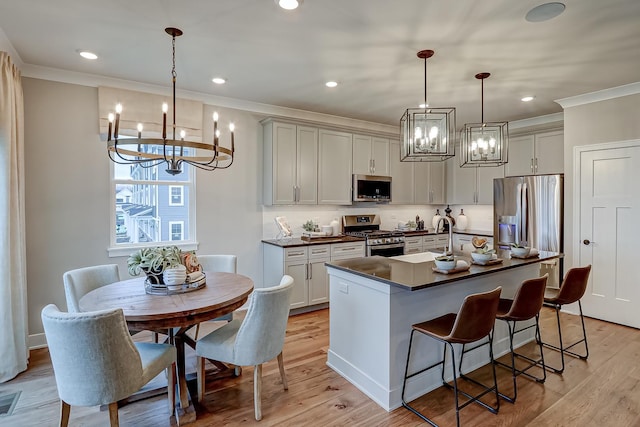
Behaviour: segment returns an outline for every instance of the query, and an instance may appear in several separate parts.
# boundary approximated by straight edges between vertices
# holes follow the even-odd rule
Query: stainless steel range
[[[398,231],[390,231],[380,230],[380,220],[378,215],[372,214],[366,215],[346,215],[342,217],[344,234],[353,236],[365,238],[366,246],[366,256],[372,256],[377,255],[390,257],[404,254],[405,241],[403,233]]]

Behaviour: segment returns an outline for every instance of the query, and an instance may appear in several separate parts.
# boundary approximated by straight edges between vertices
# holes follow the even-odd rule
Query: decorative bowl
[[[482,253],[474,251],[472,252],[471,253],[472,259],[477,262],[486,262],[491,260],[494,254],[492,253]]]
[[[525,257],[529,255],[530,249],[530,247],[512,247],[511,249],[511,253],[519,257]]]
[[[455,268],[456,264],[456,260],[454,259],[448,260],[450,259],[441,259],[436,258],[434,261],[436,265],[437,268],[441,270],[450,270]]]

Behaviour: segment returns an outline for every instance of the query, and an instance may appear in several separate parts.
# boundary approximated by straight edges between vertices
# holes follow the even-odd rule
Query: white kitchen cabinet
[[[290,302],[290,309],[297,309],[319,304],[328,303],[329,299],[329,287],[325,263],[331,260],[365,257],[365,245],[364,241],[353,242],[286,247],[268,244],[263,244],[263,278],[264,286],[272,286],[278,284],[285,273],[294,278],[294,286]]]
[[[552,174],[563,173],[564,169],[564,152],[563,131],[551,131],[519,136],[510,138],[508,162],[505,166],[505,176],[514,176]]]
[[[445,162],[414,162],[414,204],[445,204]]]
[[[423,236],[423,245],[424,251],[427,251],[435,249],[441,249],[448,245],[448,234],[438,234],[436,235],[429,235]]]
[[[423,236],[405,236],[405,246],[404,253],[405,255],[424,252],[423,240]]]
[[[271,121],[265,121],[263,125],[264,163],[264,176],[263,183],[264,197],[263,204],[268,205],[317,204],[318,168],[317,164],[318,154],[318,130],[315,128],[286,123]]]
[[[457,152],[454,158],[447,160],[447,184],[447,204],[474,204],[493,205],[493,179],[504,177],[504,166],[490,167],[460,167],[460,150],[457,146]]]
[[[414,167],[413,162],[400,162],[400,144],[396,141],[390,141],[390,147],[389,151],[390,155],[390,175],[392,178],[392,199],[391,204],[414,204]]]
[[[382,138],[371,136],[353,134],[353,174],[376,175],[389,176],[389,140]]]
[[[318,204],[344,205],[348,205],[352,204],[351,196],[352,178],[352,134],[338,131],[324,129],[320,129],[318,135]]]
[[[472,240],[474,236],[463,234],[459,234],[454,232],[453,236],[454,240],[454,251],[463,251],[465,250],[470,251],[474,250],[472,244]],[[487,244],[493,247],[493,237],[481,236],[487,240]]]

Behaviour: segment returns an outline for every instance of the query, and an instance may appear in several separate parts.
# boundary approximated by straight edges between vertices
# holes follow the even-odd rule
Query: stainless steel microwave
[[[353,202],[391,202],[391,186],[392,178],[389,176],[363,175],[355,174],[353,176]]]

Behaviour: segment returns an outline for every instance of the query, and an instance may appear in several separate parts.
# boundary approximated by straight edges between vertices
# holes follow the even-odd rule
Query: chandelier
[[[417,57],[424,60],[424,104],[417,108],[408,108],[400,120],[401,148],[401,161],[442,161],[454,156],[455,134],[456,130],[455,119],[455,108],[451,107],[443,108],[431,108],[427,102],[427,59],[434,55],[434,50],[422,50],[417,53]]]
[[[229,124],[231,148],[222,147],[219,142],[218,116],[217,112],[213,112],[213,140],[211,144],[186,140],[186,132],[182,129],[176,139],[176,78],[177,74],[175,68],[175,39],[184,33],[180,29],[169,27],[164,30],[172,37],[172,81],[173,91],[172,108],[173,120],[169,139],[167,135],[167,113],[169,107],[167,103],[162,103],[162,138],[142,138],[143,124],[137,123],[137,138],[122,138],[119,134],[120,116],[124,108],[119,102],[115,107],[115,115],[109,112],[108,119],[107,149],[110,159],[114,162],[120,164],[140,165],[145,168],[153,167],[165,163],[167,168],[166,172],[172,175],[176,175],[182,173],[182,164],[185,163],[201,169],[209,171],[228,168],[234,161],[234,123]]]
[[[475,78],[481,80],[481,99],[482,107],[481,112],[481,123],[477,123],[465,124],[461,137],[462,143],[461,162],[460,167],[493,166],[499,166],[507,163],[508,157],[508,122],[484,122],[484,79],[488,78],[491,73],[476,73]]]

